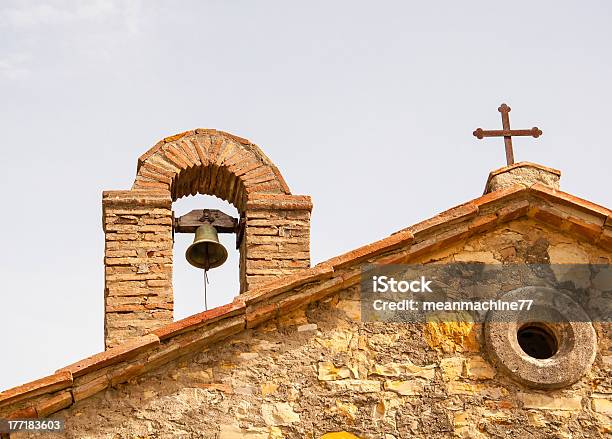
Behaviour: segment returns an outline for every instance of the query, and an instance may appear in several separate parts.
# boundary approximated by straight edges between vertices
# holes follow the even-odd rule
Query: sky
[[[313,264],[379,239],[437,213],[481,195],[489,172],[506,164],[502,139],[477,140],[471,133],[476,128],[501,129],[498,105],[509,103],[512,128],[542,128],[543,137],[514,139],[516,161],[532,161],[562,170],[561,189],[607,207],[612,205],[610,186],[611,147],[608,132],[612,98],[612,3],[604,1],[423,2],[409,1],[118,1],[4,1],[0,2],[0,129],[2,133],[0,187],[2,202],[0,221],[0,391],[52,373],[58,368],[103,350],[103,236],[101,216],[101,191],[130,189],[135,176],[137,158],[163,137],[194,128],[217,128],[251,140],[279,167],[293,193],[312,196],[311,251]],[[176,235],[174,268],[175,320],[204,310],[202,272],[189,266],[182,257],[193,236]],[[231,235],[221,236],[231,255],[226,265],[209,273],[208,304],[216,307],[238,295],[238,260]],[[197,208],[219,208],[235,216],[234,206],[207,195],[178,200],[173,207],[178,215]]]

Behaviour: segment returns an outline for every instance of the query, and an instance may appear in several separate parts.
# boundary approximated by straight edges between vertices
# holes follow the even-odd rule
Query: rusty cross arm
[[[536,138],[542,135],[542,131],[536,127],[529,129],[522,129],[514,130],[510,129],[509,113],[512,109],[503,102],[497,110],[501,113],[503,130],[484,130],[481,128],[477,128],[472,134],[479,139],[483,139],[485,137],[504,137],[505,148],[507,164],[510,165],[514,163],[514,158],[512,142],[512,136],[531,136]]]
[[[543,132],[539,129],[535,127],[530,129],[512,130],[484,130],[479,128],[472,133],[476,136],[479,140],[485,137],[518,136],[531,136],[535,138],[539,137]]]

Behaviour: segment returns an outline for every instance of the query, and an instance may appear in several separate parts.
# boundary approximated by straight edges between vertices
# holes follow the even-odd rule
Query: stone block
[[[431,380],[435,378],[435,365],[418,366],[409,361],[402,363],[395,363],[375,364],[370,368],[369,373],[371,375],[390,377],[416,377]]]
[[[517,396],[524,408],[529,409],[551,410],[568,411],[576,411],[581,410],[582,406],[581,402],[582,400],[581,396],[561,396],[555,395],[555,396],[537,393],[524,393],[520,392]]]
[[[345,366],[336,367],[333,363],[329,362],[319,362],[317,370],[318,370],[318,379],[321,381],[330,381],[343,379],[350,378],[355,378],[353,374],[349,368]]]
[[[400,395],[405,396],[416,396],[422,394],[427,383],[426,381],[417,379],[402,381],[404,380],[389,380],[385,381],[384,385],[384,389],[388,391],[392,391]]]
[[[285,402],[277,402],[273,404],[262,404],[261,409],[262,417],[267,426],[285,426],[300,422],[300,415],[294,411],[291,405]]]
[[[604,414],[612,417],[612,399],[604,398],[592,398],[591,403],[592,409],[596,412]]]
[[[366,393],[373,393],[381,391],[381,383],[376,380],[366,380],[348,379],[343,380],[330,381],[326,384],[331,390],[339,392]]]
[[[479,356],[474,357],[470,357],[465,360],[465,368],[466,374],[469,379],[476,380],[484,380],[493,379],[496,374],[495,368],[491,366],[491,364]]]

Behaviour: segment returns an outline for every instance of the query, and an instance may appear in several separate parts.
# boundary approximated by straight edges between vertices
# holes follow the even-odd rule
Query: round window
[[[498,368],[515,380],[527,386],[538,388],[558,388],[567,386],[579,380],[591,367],[595,359],[597,347],[596,333],[588,316],[581,306],[564,293],[550,288],[538,287],[524,287],[504,294],[499,300],[510,302],[530,297],[536,305],[532,309],[512,314],[499,311],[490,311],[487,315],[484,327],[485,340],[487,352]]]

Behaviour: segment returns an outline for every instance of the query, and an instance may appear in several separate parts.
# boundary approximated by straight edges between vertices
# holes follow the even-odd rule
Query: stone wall
[[[495,438],[604,438],[612,432],[612,331],[609,325],[596,325],[599,349],[593,368],[578,382],[561,390],[539,391],[521,386],[492,367],[483,344],[481,326],[465,323],[393,324],[361,322],[357,287],[351,287],[323,300],[236,335],[207,349],[176,359],[161,368],[83,400],[55,415],[67,420],[67,432],[43,437],[96,438],[318,438]],[[455,243],[452,247],[419,256],[418,262],[480,261],[485,263],[522,262],[610,263],[611,253],[527,219],[512,221],[486,234]]]

